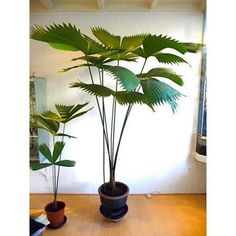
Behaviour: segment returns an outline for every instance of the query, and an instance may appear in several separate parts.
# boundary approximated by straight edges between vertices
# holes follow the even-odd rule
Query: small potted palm
[[[31,38],[37,40],[45,42],[55,49],[63,50],[78,51],[80,56],[71,60],[74,62],[79,61],[78,64],[62,70],[63,72],[82,67],[87,67],[90,79],[89,83],[85,81],[77,81],[71,84],[70,87],[80,89],[95,97],[102,127],[103,153],[103,183],[98,189],[101,201],[100,212],[107,218],[113,220],[119,220],[127,213],[128,208],[126,203],[129,191],[129,187],[125,184],[116,180],[116,169],[118,156],[121,142],[133,105],[138,104],[146,105],[154,111],[155,106],[166,104],[170,105],[173,112],[176,111],[178,99],[183,95],[173,87],[171,83],[179,86],[183,86],[183,81],[182,76],[177,74],[172,68],[163,67],[162,64],[170,65],[175,64],[187,63],[183,56],[187,52],[196,53],[201,49],[202,45],[200,44],[180,42],[167,36],[144,33],[123,37],[115,35],[100,27],[96,27],[92,28],[92,32],[95,37],[95,40],[84,34],[72,24],[54,24],[45,27],[41,26],[35,26],[31,28]],[[123,121],[117,119],[118,105],[127,106]],[[140,70],[138,74],[130,70],[129,64],[135,62],[140,65]],[[146,67],[152,57],[156,58],[157,62],[155,66],[147,71]],[[105,160],[108,159],[109,173],[108,181],[106,181],[105,172]],[[121,121],[120,130],[118,130],[117,122]],[[164,82],[168,79],[168,83]]]
[[[44,168],[51,167],[52,173],[53,201],[45,206],[45,211],[50,224],[47,226],[54,229],[61,227],[66,221],[66,216],[64,215],[65,203],[62,201],[57,200],[58,191],[60,176],[60,167],[72,167],[75,165],[75,161],[71,160],[62,159],[62,153],[65,146],[64,138],[67,137],[72,138],[76,137],[69,135],[65,133],[66,125],[68,122],[81,116],[88,112],[90,109],[81,112],[79,111],[89,103],[82,104],[67,106],[56,104],[55,106],[57,113],[48,110],[40,114],[35,114],[31,115],[32,120],[31,127],[42,129],[51,134],[53,141],[53,146],[51,150],[49,146],[45,144],[39,144],[39,151],[45,158],[46,162],[40,163],[35,163],[31,164],[31,170],[36,171]],[[55,140],[59,138],[61,140]]]

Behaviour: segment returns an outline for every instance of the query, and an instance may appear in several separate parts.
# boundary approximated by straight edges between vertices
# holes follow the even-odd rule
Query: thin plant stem
[[[120,145],[123,135],[124,130],[128,119],[133,105],[131,104],[130,103],[127,109],[125,117],[123,123],[119,138],[119,140],[117,146],[115,157],[115,159],[113,167],[113,178],[115,178],[115,173],[117,160],[119,151]],[[146,58],[142,67],[140,74],[142,74],[143,71],[147,61],[147,58]],[[141,87],[140,85],[139,88],[137,90],[138,92]]]
[[[58,192],[59,179],[60,175],[60,166],[58,166],[57,173],[56,188],[56,196]],[[65,131],[65,122],[63,125],[63,132],[62,132],[64,135]],[[61,161],[62,155],[63,154],[60,154],[59,161]],[[64,142],[64,136],[62,136],[62,140],[60,141]]]
[[[112,110],[111,125],[111,132],[110,136],[111,134],[110,143],[111,148],[112,164],[112,177],[114,177],[113,173],[114,167],[114,153],[115,137],[116,121],[116,99],[114,96],[113,98]],[[116,80],[115,90],[117,93],[118,85],[118,80]],[[119,60],[118,58],[117,65],[118,67],[119,65]],[[113,180],[114,182],[116,181],[114,180]]]
[[[57,206],[57,201],[56,186],[56,166],[54,165],[52,165],[52,177],[53,185],[54,199],[53,204],[54,202],[54,207],[56,210]],[[55,147],[55,136],[53,136],[53,147]]]
[[[103,183],[105,186],[105,137],[103,132]],[[103,70],[102,71],[102,72],[99,69],[98,69],[100,84],[103,85],[104,85]],[[102,113],[103,121],[103,123],[105,118],[106,120],[105,114],[105,110],[104,97],[102,97]],[[101,72],[102,74],[102,75],[101,77]]]
[[[98,107],[100,118],[102,124],[104,137],[105,137],[105,141],[107,148],[107,150],[109,158],[109,163],[111,169],[111,158],[109,144],[108,135],[106,134],[106,130],[105,126],[106,126],[105,122],[104,122],[102,114],[101,109],[97,96],[94,98],[96,98],[96,102]],[[92,83],[94,84],[94,81],[90,66],[89,64],[88,66],[89,72]],[[88,65],[89,63],[87,59]]]

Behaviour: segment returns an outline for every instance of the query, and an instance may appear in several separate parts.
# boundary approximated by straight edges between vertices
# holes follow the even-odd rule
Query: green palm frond
[[[90,29],[92,30],[92,32],[94,35],[102,44],[111,49],[114,49],[119,48],[121,39],[121,37],[119,36],[114,35],[110,33],[106,30],[100,27],[94,27]]]
[[[41,113],[43,117],[48,118],[57,122],[60,122],[61,121],[61,117],[57,114],[49,110],[48,110],[46,111],[45,111]]]
[[[48,167],[52,165],[51,163],[34,163],[30,165],[31,170],[33,170],[33,171],[42,169]]]
[[[129,92],[129,91],[133,91],[140,83],[140,81],[138,77],[131,71],[126,68],[119,66],[112,66],[104,65],[103,67],[105,71],[109,72],[114,78],[118,80],[123,89]]]
[[[40,123],[40,125],[36,128],[40,128],[40,126],[43,126],[44,128],[45,129],[53,135],[57,135],[56,134],[59,128],[59,122],[46,118],[42,117],[44,116],[38,115],[31,115],[31,116],[35,122]]]
[[[87,105],[89,104],[87,103],[83,103],[85,104],[80,104],[67,106],[65,105],[59,104],[55,104],[56,110],[57,110],[59,114],[61,119],[60,122],[62,123],[66,123],[80,116],[81,116],[86,113],[90,110],[92,109],[92,108],[82,112],[78,113],[79,109],[80,110]]]
[[[88,43],[86,39],[84,38],[80,32],[80,30],[70,24],[66,25],[68,24],[63,23],[62,25],[58,24],[56,24],[50,25],[45,28],[42,26],[38,26],[38,25],[31,27],[30,33],[30,37],[35,40],[37,40],[49,43],[49,45],[57,49],[63,50],[76,51],[81,51],[85,54],[89,53],[88,52]]]
[[[75,166],[76,162],[71,160],[61,160],[63,161],[59,161],[54,164],[56,165],[66,167],[71,167]]]
[[[83,37],[87,40],[88,46],[87,56],[88,55],[90,55],[102,53],[107,51],[109,50],[100,44],[96,42],[96,41],[84,34],[83,33]]]
[[[152,79],[141,81],[141,85],[143,90],[143,92],[150,106],[161,105],[165,103],[169,104],[171,107],[174,113],[177,107],[177,103],[176,100],[177,100],[183,95],[169,85],[154,78],[150,78]]]
[[[66,68],[61,69],[59,72],[66,72],[70,70],[75,69],[82,67],[93,66],[93,64],[83,63],[85,64],[81,64]]]
[[[53,160],[53,164],[55,164],[55,163],[61,154],[65,145],[65,143],[61,141],[57,141],[54,145],[53,152],[53,156],[52,154]]]
[[[200,51],[201,51],[204,46],[204,44],[192,43],[186,42],[182,43],[184,44],[188,52],[192,53],[196,53]]]
[[[173,54],[167,53],[159,53],[155,54],[155,56],[160,63],[173,64],[186,63],[188,64],[188,62],[186,62],[183,58]]]
[[[172,69],[164,68],[153,68],[147,73],[137,75],[142,79],[143,77],[145,81],[146,79],[154,77],[159,77],[166,78],[179,85],[182,86],[184,82],[183,83],[182,76],[181,76],[175,73]]]
[[[146,59],[147,57],[153,56],[164,49],[168,48],[173,49],[183,54],[187,52],[187,50],[184,44],[176,40],[166,36],[159,35],[159,36],[154,35],[150,35],[146,37],[143,42],[143,51]]]
[[[122,40],[120,48],[126,51],[133,51],[138,48],[138,47],[142,45],[144,38],[148,36],[148,34],[144,33],[143,34],[139,34],[130,36],[126,36],[122,38]]]
[[[129,92],[123,91],[119,91],[115,93],[115,96],[117,100],[120,105],[137,104],[147,104],[145,105],[151,106],[150,105],[147,101],[146,97],[141,93],[137,92]]]
[[[39,145],[39,151],[52,165],[53,163],[53,157],[50,150],[46,144],[43,144]]]
[[[88,84],[81,82],[73,82],[75,83],[71,83],[70,87],[72,88],[76,88],[77,87],[88,93],[93,96],[102,97],[108,97],[112,95],[116,92],[111,89],[101,85],[97,84]]]

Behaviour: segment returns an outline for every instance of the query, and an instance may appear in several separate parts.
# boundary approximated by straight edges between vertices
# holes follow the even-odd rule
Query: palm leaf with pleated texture
[[[52,154],[53,160],[53,164],[55,164],[55,163],[61,154],[63,149],[65,145],[65,143],[61,141],[57,141],[54,145],[53,152],[53,156]]]
[[[71,160],[63,160],[56,162],[55,165],[66,167],[71,167],[75,166],[76,162]]]
[[[129,92],[123,91],[119,91],[115,93],[115,96],[117,100],[120,105],[137,104],[145,104],[151,107],[152,108],[149,103],[148,103],[146,98],[142,93],[136,92]]]
[[[42,169],[48,167],[52,165],[51,163],[34,163],[30,165],[31,170],[33,170],[33,171]]]
[[[119,48],[121,39],[121,37],[119,36],[114,35],[110,33],[106,30],[100,27],[94,27],[90,29],[92,30],[92,32],[97,39],[103,44],[107,47],[113,49]]]
[[[147,73],[137,75],[142,79],[143,78],[145,79],[153,77],[159,77],[166,78],[181,86],[182,86],[184,82],[183,81],[180,75],[176,74],[172,69],[164,68],[153,68]]]
[[[52,165],[53,163],[53,157],[50,150],[46,144],[43,144],[39,145],[39,151]]]
[[[105,71],[109,72],[115,79],[117,79],[123,89],[129,92],[129,91],[133,91],[140,83],[140,81],[138,77],[131,71],[126,68],[119,66],[112,66],[104,65],[103,67]]]
[[[88,46],[88,50],[86,55],[89,55],[102,53],[108,51],[108,49],[107,49],[101,45],[91,38],[84,34],[83,33],[83,37],[87,40]]]
[[[97,84],[88,84],[81,82],[73,82],[75,83],[71,83],[70,86],[72,88],[76,88],[76,87],[80,88],[84,91],[89,93],[91,95],[99,97],[108,97],[114,94],[116,92],[111,89],[101,85]]]
[[[57,114],[49,110],[47,110],[41,113],[43,117],[48,118],[57,122],[61,122],[61,117]]]
[[[153,56],[164,49],[169,48],[169,49],[173,49],[183,54],[187,52],[187,50],[184,44],[176,40],[166,36],[158,35],[160,36],[152,35],[147,35],[143,41],[143,48],[140,47],[134,51],[134,53],[142,57],[147,58],[151,56]]]
[[[45,126],[45,129],[49,131],[52,135],[56,135],[57,132],[59,128],[59,122],[54,121],[50,119],[45,118],[39,115],[31,115],[31,116],[35,121],[40,123],[44,128]],[[37,127],[40,128],[40,126]]]
[[[75,88],[77,87],[85,91],[91,95],[99,97],[108,97],[112,95],[113,96],[117,99],[117,102],[121,105],[133,104],[137,103],[141,104],[145,104],[151,107],[149,103],[147,101],[144,95],[140,93],[132,91],[131,92],[123,91],[115,91],[102,85],[94,84],[87,84],[80,82],[76,82],[70,85],[72,86],[69,86]]]
[[[143,90],[143,92],[150,106],[161,105],[165,103],[169,104],[171,107],[173,112],[175,112],[177,105],[177,104],[176,100],[180,98],[183,95],[175,89],[173,88],[169,85],[154,78],[152,78],[150,79],[141,81],[141,85]]]
[[[120,48],[126,51],[133,51],[138,48],[138,47],[142,45],[143,41],[148,35],[148,34],[143,33],[145,34],[140,34],[128,36],[123,37],[122,40]]]
[[[57,49],[63,50],[76,51],[81,51],[87,54],[88,50],[88,43],[86,39],[84,38],[80,32],[80,30],[70,24],[66,25],[64,22],[63,25],[57,24],[50,25],[45,28],[42,26],[35,26],[31,27],[30,36],[32,39],[41,41],[49,43],[51,46]]]
[[[173,54],[167,53],[159,53],[155,54],[155,56],[160,63],[173,64],[186,63],[188,64],[183,58]]]

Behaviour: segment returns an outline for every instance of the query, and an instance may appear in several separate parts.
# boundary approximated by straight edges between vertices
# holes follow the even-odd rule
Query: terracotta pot
[[[64,224],[65,218],[64,213],[65,207],[65,203],[61,201],[57,201],[57,207],[55,210],[54,206],[54,203],[52,202],[46,205],[45,210],[47,217],[47,219],[50,221],[50,225],[48,226],[56,228],[59,227]]]
[[[101,202],[100,211],[103,216],[109,219],[113,220],[117,220],[122,218],[128,211],[128,207],[126,204],[129,192],[129,187],[123,183],[119,182],[116,182],[116,191],[112,191],[109,187],[109,183],[106,183],[100,186],[98,190],[100,197]]]

